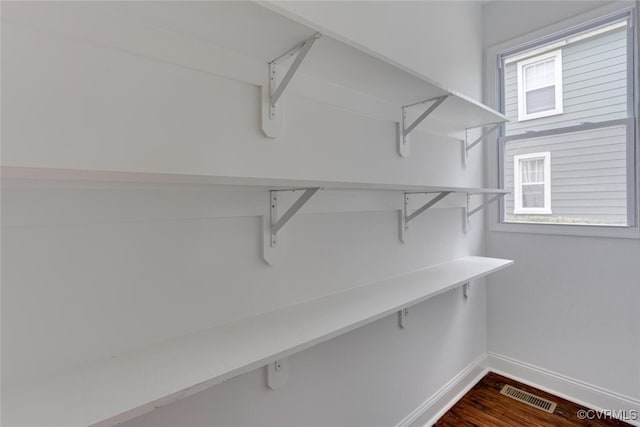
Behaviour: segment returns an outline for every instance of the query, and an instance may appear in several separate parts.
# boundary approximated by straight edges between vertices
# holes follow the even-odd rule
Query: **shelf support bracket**
[[[469,154],[470,150],[474,148],[478,144],[483,141],[487,139],[492,132],[498,129],[502,125],[499,123],[491,125],[490,127],[484,129],[481,135],[470,143],[469,142],[469,131],[468,127],[465,131],[465,140],[461,141],[462,145],[462,152],[463,166],[466,167]]]
[[[318,187],[307,188],[284,190],[272,190],[269,194],[269,204],[268,209],[263,218],[263,259],[270,265],[274,265],[281,258],[285,256],[284,245],[278,243],[282,239],[281,232],[285,226],[291,219],[309,200],[320,188]],[[286,211],[281,217],[278,217],[278,193],[285,191],[298,191],[299,189],[304,191]]]
[[[289,360],[285,357],[267,365],[267,385],[270,389],[275,390],[279,389],[285,385],[289,375]]]
[[[402,108],[402,122],[397,124],[397,131],[398,135],[397,142],[399,155],[403,157],[408,157],[409,153],[409,135],[414,129],[440,106],[449,96],[449,94],[404,106]],[[411,124],[407,125],[407,112],[409,108],[419,105],[428,104],[426,103],[431,103],[427,109],[416,119]]]
[[[403,209],[401,213],[401,222],[400,226],[401,230],[401,241],[404,242],[405,240],[405,234],[408,229],[409,223],[410,222],[433,206],[443,199],[448,195],[452,193],[451,191],[443,191],[420,207],[413,212],[409,214],[409,207],[410,195],[417,193],[412,193],[404,192],[404,202]],[[432,194],[430,193],[418,193],[421,194]]]
[[[269,77],[268,93],[266,88],[263,87],[262,116],[262,123],[263,131],[267,137],[277,138],[281,134],[282,128],[282,107],[278,108],[278,103],[292,79],[315,42],[321,37],[321,33],[316,33],[308,39],[298,44],[288,51],[279,57],[269,62],[268,67]],[[294,60],[281,80],[278,83],[278,65],[293,56],[295,56]]]
[[[505,196],[505,193],[501,193],[492,196],[491,198],[485,201],[480,205],[476,208],[470,209],[470,196],[471,195],[467,194],[466,208],[463,209],[463,231],[467,234],[469,227],[470,217],[478,212],[482,210],[490,204],[499,199]]]
[[[398,312],[398,317],[399,327],[403,329],[407,328],[407,320],[409,313],[409,308],[405,308],[399,311]]]
[[[320,188],[309,188],[304,190],[304,192],[283,215],[279,219],[277,218],[278,206],[278,192],[282,190],[274,190],[270,192],[271,234],[271,247],[276,247],[278,242],[278,231],[282,229],[287,223]],[[284,190],[285,191],[296,191],[294,190]]]

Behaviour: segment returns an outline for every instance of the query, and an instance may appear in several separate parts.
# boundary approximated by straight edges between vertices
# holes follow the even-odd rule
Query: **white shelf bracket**
[[[399,311],[398,312],[398,317],[399,327],[403,329],[407,328],[407,320],[409,313],[409,308],[406,308]]]
[[[414,129],[440,106],[449,96],[448,94],[446,95],[412,104],[402,107],[402,122],[397,124],[397,146],[399,155],[403,157],[408,157],[409,153],[409,135]],[[417,118],[411,124],[407,125],[407,110],[418,105],[423,105],[425,104],[430,104],[424,112]]]
[[[283,115],[282,111],[281,98],[292,79],[315,42],[321,37],[321,33],[317,33],[308,39],[298,44],[288,51],[279,57],[269,62],[268,67],[268,77],[269,81],[268,90],[263,86],[262,97],[262,128],[266,136],[273,138],[279,137],[282,131]],[[282,78],[278,79],[278,66],[295,55],[295,58]]]
[[[308,201],[321,188],[316,187],[312,188],[305,188],[303,193],[287,210],[282,216],[278,218],[278,193],[285,191],[297,191],[300,189],[284,190],[274,190],[270,191],[269,204],[269,214],[263,222],[264,233],[263,256],[266,262],[271,265],[275,264],[277,256],[283,256],[282,248],[279,248],[279,233],[283,228],[291,219]]]
[[[304,190],[304,192],[283,215],[279,219],[277,218],[278,206],[278,194],[280,190],[275,190],[270,192],[270,198],[271,206],[270,204],[271,220],[271,246],[276,248],[278,241],[278,231],[282,229],[288,222],[320,188],[309,188]],[[295,190],[283,190],[286,191],[297,191]]]
[[[463,218],[463,231],[466,235],[469,229],[469,219],[470,217],[468,213],[469,211],[470,203],[470,199],[471,197],[468,193],[466,196],[466,203],[465,208],[464,206],[462,210]]]
[[[499,123],[484,129],[481,135],[473,141],[469,143],[469,131],[468,127],[465,131],[465,140],[461,141],[462,145],[462,152],[463,166],[466,167],[469,154],[470,150],[472,149],[481,142],[487,139],[492,132],[498,129],[502,125]]]
[[[470,196],[468,193],[467,197],[466,208],[463,208],[463,230],[466,234],[468,232],[470,217],[478,212],[482,210],[490,204],[506,195],[503,193],[493,195],[490,199],[486,200],[480,205],[470,210]]]
[[[400,238],[403,243],[405,240],[405,235],[408,230],[409,224],[411,221],[423,213],[443,199],[448,195],[452,193],[451,191],[443,191],[420,207],[411,213],[408,212],[409,210],[410,195],[415,193],[404,192],[404,201],[401,215],[400,232],[401,230]],[[417,193],[420,194],[432,194],[430,193]]]
[[[275,390],[279,389],[285,385],[289,375],[289,362],[288,358],[283,358],[276,361],[267,365],[267,385],[270,389]]]
[[[469,290],[470,286],[470,284],[469,282],[462,284],[463,297],[464,299],[468,299]]]

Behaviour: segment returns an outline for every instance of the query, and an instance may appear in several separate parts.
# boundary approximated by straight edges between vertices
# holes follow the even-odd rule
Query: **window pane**
[[[555,84],[555,59],[550,59],[545,61],[529,65],[525,67],[525,89],[528,90],[536,89]]]
[[[521,177],[522,183],[535,183],[544,182],[544,159],[531,159],[529,160],[521,160],[520,168],[521,172]]]
[[[545,83],[548,84],[553,84],[555,81],[555,60],[550,60],[546,62],[545,63],[545,73],[546,79]]]
[[[528,114],[555,109],[555,85],[543,88],[533,90],[526,92],[526,109]]]
[[[629,54],[627,33],[628,25],[570,43],[561,48],[562,86],[563,114],[531,120],[519,120],[519,112],[518,61],[505,62],[502,72],[503,111],[510,120],[505,126],[505,136],[525,133],[531,131],[540,131],[578,125],[585,122],[599,122],[627,118],[634,113],[628,110],[628,72]],[[529,113],[540,112],[557,107],[555,93],[532,93],[532,91],[552,86],[555,69],[552,60],[544,63],[545,69],[540,80],[534,78],[535,70],[526,65],[522,68],[525,92],[529,94],[528,99],[522,99],[522,108]]]
[[[523,184],[522,189],[522,208],[544,208],[544,184]]]
[[[548,136],[526,138],[504,142],[503,148],[504,158],[504,188],[510,191],[504,198],[504,219],[508,222],[536,222],[601,225],[627,225],[627,128],[623,124],[578,132],[567,132]],[[530,154],[550,151],[550,172],[551,214],[514,214],[514,156]],[[520,159],[520,169],[522,188],[522,207],[542,207],[544,202],[540,188],[545,179],[543,162],[540,158]]]

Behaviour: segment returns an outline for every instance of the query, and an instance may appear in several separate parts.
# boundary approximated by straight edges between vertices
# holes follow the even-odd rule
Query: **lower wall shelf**
[[[181,399],[238,375],[253,370],[426,300],[434,296],[512,265],[511,260],[469,256],[368,285],[354,288],[317,299],[174,339],[102,361],[94,362],[32,383],[3,387],[3,425],[8,427],[45,426],[51,427],[106,426],[124,422],[162,405]]]

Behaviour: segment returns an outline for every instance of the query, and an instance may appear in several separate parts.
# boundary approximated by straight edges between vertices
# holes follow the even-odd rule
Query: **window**
[[[562,113],[562,58],[561,49],[553,52],[517,62],[518,106],[518,121],[545,117]]]
[[[572,234],[566,227],[575,229],[618,228],[633,229],[634,236],[638,234],[638,181],[635,86],[639,75],[634,64],[636,51],[634,20],[635,8],[617,11],[599,19],[585,19],[586,24],[551,29],[546,36],[541,29],[538,39],[507,43],[490,51],[497,55],[497,100],[499,108],[510,120],[500,131],[497,156],[499,185],[511,192],[500,201],[498,230],[535,231],[536,226],[548,232],[555,227],[562,234]],[[622,235],[617,230],[610,235]]]
[[[550,157],[550,152],[545,152],[514,156],[514,174],[515,180],[514,191],[515,207],[514,212],[517,214],[551,214]]]

